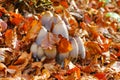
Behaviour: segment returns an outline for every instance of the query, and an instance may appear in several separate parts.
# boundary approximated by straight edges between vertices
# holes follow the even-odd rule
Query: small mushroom
[[[43,48],[40,46],[38,46],[37,53],[37,57],[40,59],[45,55],[44,52]]]
[[[36,43],[34,42],[31,46],[30,51],[33,53],[33,57],[37,58],[35,57],[37,57],[37,53],[38,47]]]
[[[51,59],[55,58],[57,54],[57,50],[56,47],[54,47],[50,49],[44,49],[45,54],[47,57],[47,58]]]
[[[37,45],[40,45],[42,40],[47,34],[48,33],[46,28],[43,26],[42,27],[42,28],[39,32],[38,37],[37,35],[36,41]]]
[[[65,58],[68,58],[69,56],[69,52],[65,52],[67,53],[59,53],[57,57],[57,62],[62,63],[64,62]]]
[[[73,48],[71,52],[70,50],[70,53],[69,57],[74,59],[75,58],[79,57],[78,56],[78,50],[79,50],[77,42],[75,39],[75,38],[72,37],[70,40],[72,47]]]
[[[67,28],[65,23],[63,23],[65,22],[61,20],[61,21],[58,22],[60,23],[55,24],[52,32],[59,35],[59,34],[66,38],[68,41],[69,39],[69,37]]]
[[[76,38],[75,36],[75,39],[78,45],[79,51],[79,53],[78,54],[82,57],[80,58],[85,59],[86,53],[85,52],[85,48],[84,44],[82,40],[78,35]]]
[[[43,26],[45,26],[45,28],[49,31],[51,26],[50,24],[50,20],[53,16],[53,13],[49,11],[47,11],[43,13],[41,21]]]

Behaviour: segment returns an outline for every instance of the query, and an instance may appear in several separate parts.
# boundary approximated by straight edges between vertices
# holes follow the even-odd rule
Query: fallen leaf
[[[0,64],[0,71],[5,70],[7,68],[5,64],[1,63]]]
[[[63,76],[59,74],[57,74],[56,73],[55,78],[57,78],[57,80],[64,80]]]
[[[24,63],[26,59],[29,54],[25,52],[23,52],[14,64],[19,65]]]
[[[54,34],[49,32],[47,35],[48,36],[44,36],[46,37],[42,40],[41,46],[45,49],[51,49],[56,46],[54,45],[57,44],[59,40],[59,37],[58,39],[57,35]]]
[[[64,53],[68,52],[72,50],[72,46],[70,42],[65,38],[61,36],[60,38],[61,38],[59,43],[58,46],[58,52],[63,53]]]
[[[18,13],[10,12],[10,19],[11,23],[15,25],[19,25],[24,19],[22,15]]]
[[[12,46],[13,34],[13,30],[11,29],[7,29],[7,31],[5,33],[5,42],[7,46]]]
[[[75,73],[76,77],[76,79],[80,79],[80,69],[78,67],[74,67],[74,68],[68,70],[67,73],[68,74],[70,74]]]
[[[33,20],[30,25],[31,29],[30,27],[30,31],[29,29],[28,32],[24,38],[23,37],[23,42],[28,43],[32,40],[34,40],[40,30],[42,25],[41,26],[41,22],[37,20]]]
[[[60,3],[63,7],[68,8],[69,6],[67,0],[61,0]]]
[[[100,80],[107,80],[106,75],[105,73],[99,72],[98,74],[97,72],[94,76],[98,78]]]
[[[32,63],[32,66],[30,67],[35,68],[41,68],[42,64],[41,62],[36,62]]]
[[[99,54],[97,53],[101,54],[102,53],[102,49],[101,48],[97,42],[87,42],[86,44],[86,48],[87,47],[89,52],[91,52],[91,54]]]

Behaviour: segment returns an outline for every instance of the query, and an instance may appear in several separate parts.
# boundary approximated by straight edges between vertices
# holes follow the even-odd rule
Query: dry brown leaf
[[[29,53],[29,54],[26,52],[23,53],[27,56],[24,57],[26,58],[23,64],[18,66],[20,67],[19,68],[21,71],[24,70],[24,69],[29,63],[31,59],[32,55],[32,53]]]
[[[5,70],[7,68],[5,64],[1,63],[0,64],[0,71]]]
[[[13,35],[13,30],[11,29],[7,29],[7,31],[5,33],[5,42],[7,46],[11,46],[12,45]]]
[[[30,29],[26,35],[24,39],[23,37],[23,41],[28,42],[26,43],[30,42],[30,40],[34,39],[37,35],[41,28],[41,22],[38,20],[33,20],[31,24],[30,25],[31,28]]]
[[[8,65],[8,69],[12,69],[17,71],[19,68],[18,67],[14,65],[10,65],[9,67]]]
[[[16,80],[13,78],[0,78],[0,80]]]
[[[41,68],[42,67],[42,63],[40,62],[36,62],[32,63],[32,66],[30,67],[35,68]]]
[[[52,33],[48,32],[47,36],[45,36],[45,37],[42,41],[41,46],[45,49],[51,49],[56,46],[54,45],[57,44],[59,40],[59,38],[57,37],[58,36]]]
[[[17,65],[23,64],[28,57],[29,54],[25,52],[23,52],[14,64],[18,64]]]
[[[78,67],[74,67],[74,68],[68,70],[67,73],[68,74],[70,74],[73,79],[72,80],[80,79],[81,76],[80,75],[81,72],[79,68]],[[70,76],[68,76],[68,80],[70,79]]]
[[[65,10],[64,11],[64,16],[68,19],[66,19],[69,26],[70,27],[69,32],[70,35],[74,36],[76,32],[78,29],[78,23],[75,18],[71,15],[69,11]]]

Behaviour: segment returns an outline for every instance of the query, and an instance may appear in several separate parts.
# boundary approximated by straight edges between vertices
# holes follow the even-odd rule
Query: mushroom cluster
[[[57,14],[53,12],[49,11],[43,12],[42,15],[41,19],[42,27],[38,34],[38,35],[34,43],[32,44],[30,49],[33,54],[34,57],[40,59],[45,56],[45,57],[49,59],[54,58],[55,58],[60,62],[64,61],[65,58],[76,59],[77,59],[79,55],[80,55],[82,59],[84,59],[86,55],[85,50],[84,42],[80,36],[78,35],[79,31],[78,24],[75,18],[71,15],[69,13],[66,9],[62,14]]]

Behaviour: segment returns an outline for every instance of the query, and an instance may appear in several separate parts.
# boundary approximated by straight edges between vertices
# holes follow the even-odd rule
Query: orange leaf
[[[41,68],[42,64],[41,62],[36,62],[32,63],[32,68]]]
[[[118,56],[116,57],[120,57],[120,51],[114,55]]]
[[[101,72],[100,73],[96,73],[94,76],[96,77],[100,80],[108,80],[106,78],[106,74]]]
[[[11,65],[7,67],[9,68],[7,69],[12,69],[17,71],[19,68],[17,66]]]
[[[7,12],[6,9],[0,6],[0,12],[4,14],[8,13]]]
[[[62,13],[64,11],[60,8],[56,8],[58,9],[55,9],[55,13]]]
[[[31,28],[29,29],[27,34],[25,38],[23,38],[23,41],[28,42],[36,37],[41,28],[41,24],[40,21],[36,20],[33,20],[30,25]]]
[[[69,22],[71,29],[70,27],[69,33],[70,35],[74,35],[77,31],[78,29],[78,25],[77,21],[73,18],[72,17],[69,21]]]
[[[80,22],[80,26],[82,29],[86,29],[87,27],[85,22]]]
[[[12,29],[8,29],[5,33],[5,41],[6,45],[11,46],[12,45],[13,35],[13,30]]]
[[[24,23],[23,26],[21,28],[22,31],[24,31],[24,33],[27,33],[28,29],[31,27],[29,27],[29,23]],[[29,28],[28,27],[29,27]]]
[[[94,42],[87,42],[86,45],[88,49],[88,51],[94,54],[98,54],[97,53],[101,54],[102,52],[102,50],[98,43]]]
[[[23,64],[27,58],[28,54],[26,52],[22,53],[22,54],[14,64]]]
[[[120,6],[120,0],[118,0],[117,3],[118,6]]]
[[[60,3],[63,7],[68,8],[69,6],[67,1],[65,0],[61,0]]]
[[[58,46],[58,51],[62,53],[64,53],[68,52],[72,50],[72,46],[69,41],[65,38],[61,36],[61,39]]]
[[[57,78],[57,80],[64,80],[62,76],[63,75],[58,74],[54,76],[56,77],[54,78]]]
[[[0,63],[0,71],[6,69],[7,67],[2,63]]]
[[[100,44],[100,48],[101,47],[103,52],[109,51],[108,50],[110,45],[108,44]]]
[[[84,73],[89,73],[93,71],[91,67],[92,66],[87,65],[89,66],[85,66],[81,67],[81,71],[86,72]]]
[[[11,23],[15,25],[19,25],[24,19],[22,15],[20,14],[15,13],[11,12],[10,13],[10,19]]]
[[[91,25],[89,29],[90,32],[92,36],[90,36],[94,39],[95,39],[100,35],[97,30],[97,26],[95,26]]]
[[[77,73],[77,78],[80,79],[80,69],[77,67],[75,67],[67,71],[68,74],[75,73],[73,72]]]

